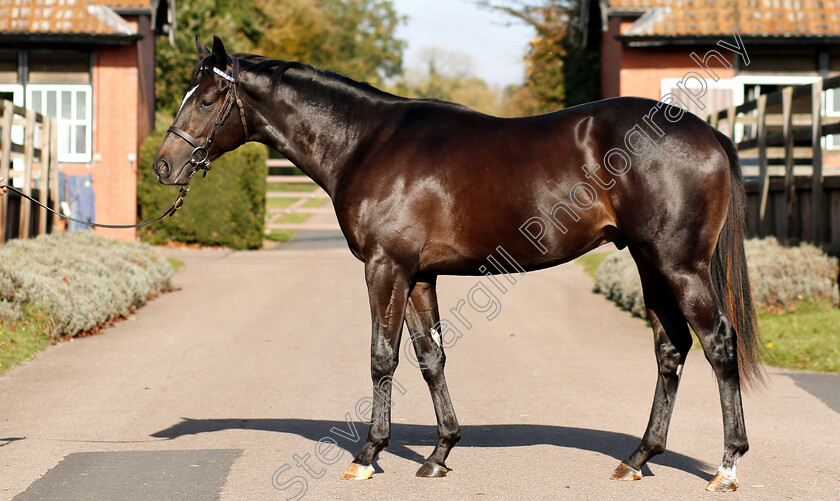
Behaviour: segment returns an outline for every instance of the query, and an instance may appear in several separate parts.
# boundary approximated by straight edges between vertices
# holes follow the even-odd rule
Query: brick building
[[[691,56],[692,52],[702,57],[711,50],[717,49],[727,61],[728,69],[720,60],[710,59],[710,65],[721,79],[715,82],[710,79],[709,94],[702,110],[692,103],[688,103],[690,110],[701,116],[732,104],[737,105],[787,85],[806,84],[840,72],[840,0],[690,0],[680,1],[654,0],[586,0],[589,43],[599,44],[602,55],[601,84],[603,98],[632,95],[657,99],[671,91],[687,72],[699,71],[706,76]],[[737,29],[748,53],[749,63],[716,45],[719,40],[734,43],[733,26]],[[840,97],[829,93],[826,100],[830,111],[840,113]]]
[[[136,175],[138,151],[142,140],[154,127],[154,35],[169,31],[170,21],[174,19],[174,3],[163,0],[0,0],[0,97],[57,118],[59,125],[59,160],[61,172],[70,175],[88,174],[92,176],[97,221],[111,223],[132,223],[136,221]],[[133,231],[96,229],[101,234],[128,240],[135,238]]]

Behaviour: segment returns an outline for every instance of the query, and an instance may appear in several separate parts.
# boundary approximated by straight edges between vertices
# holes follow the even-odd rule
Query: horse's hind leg
[[[406,315],[406,321],[417,358],[411,362],[419,367],[430,391],[436,415],[438,427],[438,440],[434,450],[425,463],[415,474],[419,477],[443,477],[448,471],[445,461],[451,449],[460,440],[460,429],[449,394],[444,374],[445,357],[439,333],[434,330],[438,327],[439,315],[434,277],[430,281],[419,281],[412,290]]]
[[[686,320],[680,310],[679,306],[664,277],[645,260],[636,249],[631,249],[641,277],[647,314],[654,332],[655,353],[658,366],[658,377],[649,422],[641,443],[635,451],[618,466],[610,478],[618,480],[640,480],[642,466],[654,456],[665,451],[667,435],[683,365],[692,343]]]
[[[723,417],[725,448],[722,463],[715,476],[705,489],[715,491],[733,491],[739,487],[735,471],[738,461],[749,448],[745,427],[740,388],[740,380],[735,329],[721,306],[721,302],[714,291],[709,269],[694,265],[675,267],[667,275],[670,286],[674,292],[683,313],[698,336],[706,357],[713,369],[718,383]]]

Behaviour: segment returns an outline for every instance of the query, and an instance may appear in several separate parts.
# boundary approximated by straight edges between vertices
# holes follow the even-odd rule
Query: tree
[[[499,115],[505,113],[502,104],[502,91],[496,87],[489,86],[486,82],[475,76],[474,71],[475,64],[469,55],[460,52],[448,51],[435,47],[428,47],[417,53],[421,68],[409,68],[389,89],[399,96],[422,98],[435,98],[458,103],[488,114]]]
[[[528,75],[524,86],[512,96],[512,100],[524,108],[520,111],[531,113],[550,111],[598,99],[600,95],[600,71],[599,66],[600,54],[596,51],[588,49],[582,45],[580,14],[582,0],[478,0],[478,4],[507,14],[535,28],[537,35],[532,41],[525,59]]]
[[[358,80],[365,80],[377,84],[401,71],[402,53],[405,43],[395,38],[395,30],[402,19],[396,12],[391,0],[242,0],[237,2],[221,0],[192,0],[179,3],[177,11],[177,29],[174,48],[166,39],[158,38],[156,49],[156,97],[158,109],[171,116],[177,111],[196,61],[194,38],[196,34],[208,41],[213,34],[219,34],[231,52],[251,52],[278,59],[303,61],[318,67],[334,70]]]

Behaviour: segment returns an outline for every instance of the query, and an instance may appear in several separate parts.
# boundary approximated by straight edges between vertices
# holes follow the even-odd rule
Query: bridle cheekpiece
[[[239,60],[231,56],[233,67],[231,76],[214,65],[212,71],[230,83],[221,110],[217,116],[210,134],[201,143],[194,137],[182,129],[171,125],[167,131],[179,136],[194,148],[191,154],[189,162],[192,166],[191,178],[194,173],[200,169],[204,171],[204,177],[211,168],[211,162],[209,158],[209,150],[216,133],[229,117],[234,105],[238,107],[241,121],[244,127],[246,142],[249,136],[243,103],[237,94],[237,86],[239,79]],[[210,69],[205,66],[201,66],[200,71]]]

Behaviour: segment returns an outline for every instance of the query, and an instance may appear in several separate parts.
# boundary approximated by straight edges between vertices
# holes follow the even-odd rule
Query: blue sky
[[[392,0],[399,14],[409,16],[408,22],[398,28],[397,37],[407,41],[408,45],[404,53],[404,67],[409,68],[418,66],[416,55],[423,48],[434,47],[467,54],[473,59],[477,76],[489,83],[502,86],[521,82],[524,74],[523,58],[528,43],[535,35],[534,29],[514,21],[512,17],[477,7],[471,0]]]

